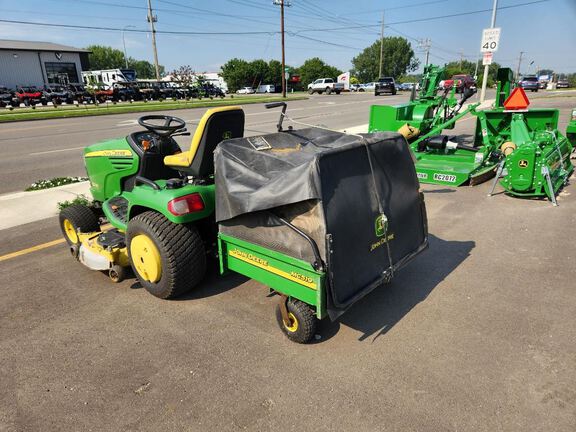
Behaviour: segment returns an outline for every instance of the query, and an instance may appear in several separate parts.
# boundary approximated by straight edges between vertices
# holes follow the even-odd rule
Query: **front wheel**
[[[203,279],[206,271],[206,255],[204,245],[196,228],[188,224],[176,224],[171,222],[160,213],[148,211],[133,218],[128,224],[126,235],[128,252],[132,269],[145,289],[154,296],[164,299],[171,299],[192,289]]]
[[[308,88],[308,94],[312,95],[313,93],[314,95],[314,91],[311,87],[309,90]]]
[[[337,94],[338,95],[342,92],[338,90],[334,92]]]
[[[80,242],[78,232],[87,233],[92,232],[96,232],[100,230],[99,218],[90,207],[79,204],[75,204],[65,208],[60,212],[59,219],[60,227],[69,246],[79,245]]]
[[[315,335],[318,321],[312,308],[307,304],[295,299],[289,299],[286,304],[288,315],[288,322],[285,322],[282,316],[281,306],[277,304],[276,313],[277,321],[282,331],[291,341],[303,344],[310,342]]]

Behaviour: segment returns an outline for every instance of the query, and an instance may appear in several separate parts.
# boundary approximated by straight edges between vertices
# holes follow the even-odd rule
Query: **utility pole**
[[[460,61],[459,65],[460,71],[461,73],[462,71],[463,58],[464,54],[462,49],[460,52]]]
[[[382,13],[381,32],[380,56],[379,66],[379,70],[378,79],[382,77],[383,57],[383,47],[384,27],[384,10]]]
[[[489,71],[489,65],[485,65],[484,70],[482,86],[480,100],[481,103],[484,102],[486,92],[488,75]],[[491,22],[491,28],[494,28],[496,23],[496,16],[498,0],[494,0],[493,2],[493,6]]]
[[[424,51],[426,55],[424,66],[428,65],[430,52],[431,44],[431,40],[428,38],[424,39],[420,39],[418,42],[418,48]]]
[[[284,6],[290,7],[290,3],[288,2],[285,3],[286,0],[274,0],[273,3],[275,5],[280,5],[281,13],[281,35],[282,57],[282,97],[286,99],[286,76],[285,55],[285,46],[284,11]]]
[[[157,81],[160,81],[160,76],[158,58],[156,40],[156,32],[155,28],[154,23],[157,22],[157,17],[153,15],[152,11],[151,0],[148,0],[148,14],[147,19],[151,26],[152,40],[154,59],[155,70],[156,76]]]
[[[522,59],[522,57],[525,52],[521,51],[519,55],[519,56],[516,73],[516,77],[515,78],[517,82],[519,80],[520,70]]]

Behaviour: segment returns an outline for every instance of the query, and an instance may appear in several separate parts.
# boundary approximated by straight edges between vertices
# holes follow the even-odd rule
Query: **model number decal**
[[[428,178],[428,174],[427,173],[417,172],[417,175],[418,179],[426,179]]]
[[[455,175],[451,175],[445,174],[435,173],[434,176],[434,180],[440,181],[449,182],[453,183],[456,182],[456,177]]]

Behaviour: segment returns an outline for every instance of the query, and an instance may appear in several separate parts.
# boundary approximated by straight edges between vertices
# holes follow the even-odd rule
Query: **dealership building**
[[[5,86],[9,88],[14,88],[21,85],[42,87],[46,84],[82,83],[81,71],[89,69],[88,57],[89,51],[87,50],[53,43],[43,42],[8,40],[0,40],[0,86]]]

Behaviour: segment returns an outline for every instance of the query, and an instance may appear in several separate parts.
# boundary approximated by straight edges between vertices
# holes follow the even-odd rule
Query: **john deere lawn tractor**
[[[182,152],[172,137],[186,133],[184,121],[171,116],[144,116],[138,121],[145,129],[122,139],[108,141],[88,147],[84,155],[95,207],[75,205],[64,209],[60,216],[61,227],[74,257],[91,269],[108,271],[113,281],[122,280],[129,265],[146,290],[158,297],[172,298],[195,287],[203,278],[210,255],[218,256],[221,273],[234,271],[263,283],[279,296],[277,319],[282,330],[291,340],[302,343],[310,341],[315,333],[317,321],[325,317],[336,318],[367,293],[388,281],[427,246],[427,229],[425,208],[408,146],[399,134],[381,133],[358,136],[312,128],[297,130],[282,128],[286,105],[279,102],[268,107],[283,107],[277,133],[244,138],[244,113],[238,106],[208,110],[199,123],[189,151]]]

